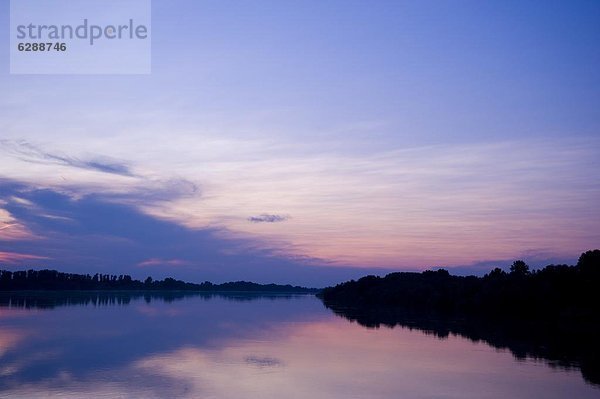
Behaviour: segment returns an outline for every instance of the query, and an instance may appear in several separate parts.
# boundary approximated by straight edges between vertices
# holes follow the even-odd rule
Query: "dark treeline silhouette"
[[[509,273],[496,268],[483,277],[450,275],[447,270],[429,271],[418,273],[401,272],[389,274],[385,277],[369,276],[343,283],[333,287],[325,288],[319,295],[326,304],[372,306],[401,308],[407,310],[434,311],[447,314],[472,314],[503,318],[542,319],[547,320],[555,318],[577,320],[581,323],[599,323],[600,303],[598,299],[598,289],[600,285],[600,250],[593,250],[582,254],[576,266],[560,265],[551,265],[532,273],[523,261],[514,262]]]
[[[514,262],[508,273],[497,268],[482,277],[468,276],[453,276],[444,270],[415,273],[392,273],[384,277],[369,276],[327,288],[318,294],[326,306],[338,314],[367,327],[392,326],[398,325],[422,330],[443,337],[453,334],[464,336],[476,341],[482,340],[497,348],[507,348],[518,358],[531,357],[545,360],[554,366],[579,368],[587,382],[600,385],[600,301],[597,296],[600,285],[600,249],[582,253],[576,266],[550,265],[534,272],[522,261]]]
[[[37,270],[17,271],[13,272],[0,269],[0,291],[43,290],[134,290],[163,291],[168,290],[214,292],[228,291],[294,293],[316,293],[316,289],[287,285],[263,284],[241,281],[216,284],[207,281],[199,284],[185,282],[171,278],[166,278],[162,280],[153,280],[150,276],[144,281],[134,280],[128,275],[116,275],[94,274],[96,275],[64,273],[53,270]]]

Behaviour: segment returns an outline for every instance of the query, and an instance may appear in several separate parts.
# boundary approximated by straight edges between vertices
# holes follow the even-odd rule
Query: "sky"
[[[190,281],[248,280],[321,286],[364,275],[442,267],[458,273],[480,273],[522,258],[535,267],[553,263],[574,263],[583,251],[600,247],[600,3],[593,1],[530,2],[430,1],[152,1],[152,72],[148,75],[10,75],[9,70],[9,1],[1,0],[0,23],[7,39],[0,41],[0,267],[14,270],[31,267],[86,273],[127,273],[139,278],[172,276]]]

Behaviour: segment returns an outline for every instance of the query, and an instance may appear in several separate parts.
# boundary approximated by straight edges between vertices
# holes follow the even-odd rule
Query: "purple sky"
[[[0,265],[6,268],[49,267],[76,272],[128,273],[137,277],[170,275],[192,281],[247,279],[322,286],[366,273],[448,267],[464,273],[506,265],[520,257],[534,265],[575,261],[581,252],[600,246],[600,47],[600,5],[596,2],[442,2],[267,1],[229,4],[218,1],[155,1],[152,5],[152,74],[136,76],[100,75],[9,75],[8,70],[8,38],[0,43],[0,179]],[[9,26],[8,4],[1,4],[0,25]]]

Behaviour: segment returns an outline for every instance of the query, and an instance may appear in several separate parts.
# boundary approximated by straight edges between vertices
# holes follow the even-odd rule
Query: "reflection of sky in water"
[[[578,372],[552,369],[540,362],[514,360],[510,353],[497,351],[487,345],[456,337],[441,340],[432,336],[402,328],[370,330],[333,315],[314,297],[263,299],[242,302],[216,297],[209,299],[196,297],[170,303],[136,300],[125,306],[71,306],[45,310],[31,310],[0,308],[0,397],[137,397],[234,398],[378,398],[407,397],[466,398],[597,397],[598,389],[584,383]]]

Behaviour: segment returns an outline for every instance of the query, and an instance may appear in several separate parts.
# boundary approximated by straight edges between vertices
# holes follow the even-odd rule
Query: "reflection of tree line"
[[[417,329],[427,334],[432,334],[442,339],[447,338],[450,334],[465,337],[477,342],[482,341],[497,349],[508,349],[518,359],[532,358],[542,360],[553,367],[572,369],[580,369],[585,380],[590,383],[600,385],[600,346],[598,342],[598,334],[596,330],[584,331],[573,330],[568,326],[560,326],[534,321],[499,320],[458,317],[436,312],[432,313],[395,311],[368,307],[339,308],[334,305],[328,305],[335,313],[368,328],[391,327],[399,326],[411,329]]]
[[[496,269],[481,278],[472,276],[466,277],[453,276],[444,270],[419,273],[393,273],[383,278],[370,276],[326,289],[319,295],[327,306],[338,314],[368,327],[399,325],[420,330],[444,337],[451,333],[486,342],[495,347],[509,349],[517,358],[530,357],[544,359],[554,366],[580,368],[585,379],[593,384],[600,384],[600,303],[596,298],[600,283],[600,249],[583,253],[576,266],[552,265],[531,273],[523,261],[514,262],[509,273]]]
[[[97,291],[72,291],[68,292],[60,291],[38,291],[30,292],[10,292],[0,293],[0,307],[22,308],[29,309],[51,309],[62,306],[125,306],[136,300],[143,300],[148,303],[159,301],[169,303],[192,297],[198,297],[208,300],[217,297],[233,301],[250,301],[260,299],[288,299],[301,294],[234,292],[215,292],[207,293],[184,291]]]
[[[0,269],[0,291],[41,290],[135,290],[158,291],[170,290],[216,292],[229,291],[260,292],[303,293],[313,293],[318,290],[297,286],[269,284],[260,284],[243,281],[231,282],[220,284],[214,284],[207,281],[200,284],[186,282],[169,278],[162,280],[153,280],[150,276],[143,281],[132,279],[129,275],[77,274],[59,272],[55,270],[37,270],[17,271],[13,272]]]

